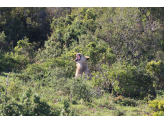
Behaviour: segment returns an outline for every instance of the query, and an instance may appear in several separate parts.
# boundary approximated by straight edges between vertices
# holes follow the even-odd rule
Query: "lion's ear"
[[[89,56],[85,56],[86,60],[89,60]]]

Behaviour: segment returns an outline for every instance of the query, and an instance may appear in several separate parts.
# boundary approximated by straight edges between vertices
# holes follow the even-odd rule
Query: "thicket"
[[[98,87],[106,89],[110,89],[110,87],[111,85],[113,89],[113,93],[117,95],[121,95],[137,99],[153,99],[157,96],[156,95],[155,89],[153,85],[153,81],[155,81],[155,78],[154,78],[143,69],[142,70],[139,66],[135,66],[123,61],[123,62],[114,63],[110,68],[106,68],[108,67],[106,65],[102,66],[101,71],[101,72],[94,73],[94,76],[92,80],[93,84],[98,86]]]
[[[164,101],[163,100],[159,100],[157,99],[149,102],[149,107],[151,111],[153,114],[153,116],[164,116]]]
[[[0,71],[16,72],[13,77],[20,79],[14,81],[21,81],[24,86],[35,87],[37,92],[41,88],[54,88],[53,93],[60,95],[68,96],[70,98],[62,103],[64,106],[62,115],[74,115],[69,108],[69,102],[73,102],[76,103],[76,100],[83,100],[86,102],[91,103],[93,98],[99,98],[105,93],[111,93],[115,95],[121,95],[128,98],[124,101],[119,103],[124,105],[129,102],[133,105],[137,105],[137,103],[129,98],[138,99],[143,99],[148,101],[156,98],[156,90],[163,89],[163,60],[164,52],[163,43],[163,8],[118,8],[112,7],[114,8],[1,8],[0,33]],[[73,79],[74,77],[76,68],[74,60],[77,52],[90,57],[88,64],[91,74],[91,80],[86,80],[86,78],[78,79]],[[24,103],[16,107],[20,110],[25,110],[26,105]],[[43,103],[47,109],[47,115],[51,114],[51,110],[48,104]],[[27,111],[34,113],[28,115],[36,115],[33,107]],[[12,112],[11,115],[14,114],[23,115],[23,113],[16,113]],[[20,100],[18,95],[13,98]],[[2,107],[0,111],[4,112],[4,107]],[[16,106],[17,102],[11,105]],[[34,101],[30,104],[38,103]],[[40,115],[46,115],[46,114],[37,114]],[[18,107],[24,107],[21,109]]]
[[[163,74],[164,76],[164,65],[163,61],[161,61],[159,60],[158,62],[154,61],[148,62],[146,68],[149,73],[151,73],[151,75],[157,78],[157,80],[154,84],[154,85],[156,88],[157,89],[163,89],[164,87],[164,82],[163,84],[164,79]]]

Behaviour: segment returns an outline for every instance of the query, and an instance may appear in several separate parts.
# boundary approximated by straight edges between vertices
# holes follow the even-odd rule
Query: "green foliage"
[[[5,46],[6,40],[5,42],[6,35],[5,37],[4,31],[0,33],[0,45],[1,43],[0,48],[0,71],[4,70],[6,64],[5,61],[4,56],[4,52],[2,51],[5,51]]]
[[[113,102],[124,106],[138,106],[139,105],[137,101],[133,99],[127,98],[124,97],[120,95],[121,96],[116,96],[118,97],[113,98]]]
[[[164,67],[163,66],[163,62],[161,61],[155,62],[157,61],[150,61],[152,62],[148,62],[146,67],[147,69],[148,70],[152,72],[154,72],[158,74],[160,73],[160,68]]]
[[[92,76],[93,76],[91,81],[92,81],[93,86],[96,86],[101,87],[104,81],[105,80],[101,77],[104,76],[99,72],[97,72],[93,71]]]
[[[7,41],[9,45],[7,47],[8,51],[9,49],[13,49],[17,44],[17,41],[23,39],[23,37],[27,36],[29,38],[30,42],[34,42],[34,41],[38,43],[38,46],[43,46],[44,42],[47,38],[47,34],[50,34],[50,23],[52,18],[49,13],[50,12],[47,8],[39,7],[1,7],[0,10],[1,10],[0,31],[4,31],[5,35],[7,36],[6,39],[6,43]]]
[[[32,63],[34,59],[33,59],[35,54],[34,49],[34,44],[36,43],[31,44],[33,43],[29,43],[28,38],[25,37],[25,39],[18,41],[18,45],[15,47],[13,52],[8,52],[4,53],[1,57],[2,57],[2,61],[0,61],[2,66],[2,68],[0,65],[0,67],[3,71],[3,69],[7,69],[11,70],[10,69],[14,70],[14,69],[18,70],[26,68],[26,67],[28,63]]]
[[[95,91],[93,89],[92,91],[91,85],[88,83],[87,82],[84,78],[84,80],[80,79],[76,79],[72,81],[71,84],[70,93],[71,91],[71,97],[74,99],[78,100],[83,99],[84,101],[91,102],[92,101],[92,97],[94,96],[93,92]]]
[[[82,8],[84,9],[80,10],[80,15],[74,14],[74,15],[72,14],[65,17],[67,18],[60,17],[62,18],[54,19],[51,25],[51,27],[54,31],[54,34],[52,34],[56,37],[53,37],[53,38],[61,43],[63,47],[66,46],[66,47],[70,47],[70,45],[74,42],[79,42],[79,36],[83,35],[84,34],[89,31],[94,32],[97,26],[97,23],[95,21],[95,15],[92,11],[92,9],[88,9],[86,12],[86,8]]]
[[[13,57],[15,56],[12,52],[10,53],[8,52],[4,54],[4,60],[8,61],[6,62],[5,63],[5,67],[9,69],[11,68],[12,69],[18,69],[19,64],[21,60],[25,61],[25,63],[27,63],[26,60],[28,59],[24,57],[26,56],[20,57],[19,58],[18,54],[16,59]],[[21,66],[21,65],[20,64],[20,66]]]
[[[14,49],[14,54],[12,55],[16,56],[13,58],[18,61],[20,61],[18,62],[24,66],[28,65],[26,64],[34,61],[33,60],[33,59],[35,55],[34,49],[35,43],[29,43],[29,40],[26,36],[23,40],[19,40],[16,47]]]
[[[112,64],[115,60],[116,56],[115,58],[115,53],[114,55],[112,49],[108,47],[108,45],[100,40],[98,45],[96,45],[96,42],[92,42],[87,45],[87,47],[89,47],[88,53],[90,57],[90,60],[93,66],[95,66],[99,61],[99,65],[100,63],[104,63],[107,64],[108,62],[108,65]]]
[[[8,93],[13,97],[17,99],[19,99],[19,95],[20,97],[19,93],[21,92],[21,87],[16,84],[14,83],[16,82],[11,82],[8,88],[7,89]]]
[[[63,104],[64,106],[62,112],[61,110],[61,115],[64,116],[69,116],[70,112],[71,112],[70,107],[70,100],[68,99],[64,99]]]
[[[22,71],[24,72],[22,73],[20,73],[13,76],[17,77],[25,82],[32,80],[40,80],[44,78],[48,73],[48,71],[44,64],[37,64],[33,63],[35,64],[28,64],[26,69]]]
[[[97,37],[98,37],[109,43],[113,50],[116,55],[121,57],[127,60],[133,60],[133,63],[139,62],[140,63],[139,59],[146,60],[146,59],[150,60],[153,58],[148,56],[150,55],[155,55],[157,49],[159,49],[158,46],[162,37],[162,32],[160,28],[160,22],[156,20],[155,22],[154,20],[154,24],[147,18],[149,17],[151,18],[150,14],[147,14],[150,12],[146,12],[143,14],[141,10],[137,8],[107,8],[105,9],[100,7],[99,12],[103,13],[95,20],[100,24],[99,28],[97,28],[95,33]]]
[[[160,44],[161,50],[164,51],[164,41],[162,40],[161,39]]]
[[[27,104],[29,106],[26,106],[26,103],[24,105],[20,105],[19,103],[14,102],[10,102],[6,105],[2,105],[4,106],[1,105],[1,114],[3,116],[31,116],[31,115],[35,116],[39,115],[40,116],[51,115],[50,113],[49,104],[48,106],[45,102],[41,102],[39,97],[35,96],[34,97],[34,103],[30,105]]]
[[[60,112],[61,111],[57,110],[56,111],[48,105],[45,101],[41,101],[39,96],[33,95],[35,96],[31,97],[32,96],[31,94],[31,90],[26,91],[28,92],[25,92],[25,94],[23,98],[22,96],[20,101],[13,100],[9,100],[7,103],[1,104],[0,108],[0,112],[2,116],[21,116],[19,115],[24,116],[52,116],[56,115],[58,116]]]
[[[131,65],[126,62],[120,62],[113,64],[111,68],[109,69],[105,68],[105,65],[103,68],[104,73],[112,84],[116,94],[117,94],[130,97],[141,99],[143,99],[149,95],[150,100],[151,99],[155,98],[156,94],[155,89],[153,86],[153,77],[147,73],[143,70]]]
[[[103,97],[108,99],[103,102],[98,104],[99,107],[108,109],[115,110],[113,115],[125,115],[126,112],[117,108],[113,108],[112,101],[118,106],[136,106],[132,108],[135,108],[140,105],[135,99],[143,99],[146,101],[156,98],[156,90],[163,89],[164,86],[163,81],[163,55],[163,27],[161,26],[163,22],[163,8],[113,8],[106,7],[94,8],[71,8],[67,7],[61,8],[21,8],[15,7],[13,8],[0,8],[0,14],[1,18],[0,23],[0,71],[16,71],[20,73],[14,73],[14,78],[6,89],[5,82],[0,80],[0,93],[2,97],[0,100],[1,107],[0,111],[2,115],[61,115],[68,116],[77,114],[81,114],[72,108],[71,101],[74,107],[79,106],[79,101],[87,110],[87,106],[95,112],[94,99]],[[85,56],[89,56],[88,64],[90,72],[90,81],[84,77],[73,80],[76,68],[74,60],[76,53],[81,53]],[[156,103],[150,106],[155,111],[153,115],[163,115],[162,103]],[[105,94],[107,92],[117,95],[123,95],[109,100]],[[41,94],[37,97],[35,93]],[[60,107],[58,110],[55,106]],[[69,96],[69,99],[64,98]],[[17,83],[17,76],[19,79]],[[79,111],[84,111],[80,109]]]
[[[154,111],[153,116],[164,116],[164,112],[162,111],[158,111],[160,112],[155,112]]]
[[[37,57],[36,58],[40,61],[42,62],[46,60],[44,59],[50,58],[54,58],[58,57],[62,54],[63,50],[62,52],[62,46],[60,42],[55,42],[54,40],[50,39],[49,40],[45,42],[45,47],[46,49],[42,51],[41,50],[41,49],[38,50]]]
[[[150,100],[149,105],[153,113],[153,116],[164,116],[164,101],[160,100],[156,100],[158,99],[151,101]]]
[[[4,32],[3,30],[0,34],[0,45],[1,43],[0,48],[0,53],[2,49],[5,50],[4,48],[5,46],[6,41],[5,40],[6,37]]]
[[[5,91],[4,87],[0,85],[0,92],[4,92]]]
[[[163,89],[164,87],[163,80],[164,82],[164,75],[163,77],[164,73],[164,62],[162,61],[157,61],[159,62],[153,61],[149,62],[148,62],[146,67],[147,71],[151,73],[153,76],[157,77],[158,81],[155,82],[154,85],[156,88],[157,89]]]
[[[44,76],[45,74],[46,76],[47,71],[44,65],[40,64],[31,64],[33,65],[29,65],[25,71],[26,74],[32,77],[30,78],[34,80],[40,79],[39,80],[43,78]]]
[[[26,70],[27,74],[31,75],[35,75],[33,74],[37,73],[43,72],[44,75],[45,70],[44,65],[38,64],[31,64],[33,65],[29,65]]]
[[[89,51],[90,61],[93,62],[91,63],[95,65],[100,59],[100,55],[99,52],[100,54],[102,50],[102,53],[105,52],[105,49],[103,50],[96,48],[96,43],[94,42],[92,42],[88,44],[87,47],[89,47]]]
[[[48,65],[48,67],[51,67],[56,68],[56,69],[58,76],[69,78],[74,76],[75,72],[75,64],[73,67],[74,62],[72,58],[68,56],[62,55],[62,56],[55,59],[49,60],[46,65]]]

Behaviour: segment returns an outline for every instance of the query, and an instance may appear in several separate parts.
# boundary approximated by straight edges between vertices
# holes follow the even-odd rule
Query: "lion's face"
[[[76,59],[73,61],[77,61],[75,62],[81,64],[84,62],[86,62],[86,59],[82,54],[78,53],[76,55]]]

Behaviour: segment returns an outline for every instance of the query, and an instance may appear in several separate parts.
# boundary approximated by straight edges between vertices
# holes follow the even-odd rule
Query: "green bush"
[[[61,56],[62,52],[63,52],[61,43],[59,42],[54,41],[51,37],[49,40],[45,42],[45,49],[43,50],[39,48],[37,52],[37,54],[36,59],[37,59],[42,62],[46,60],[46,59],[55,58]]]
[[[155,112],[154,111],[153,116],[164,116],[164,111],[158,111],[160,112]]]
[[[13,98],[12,100],[8,100],[6,104],[4,101],[1,105],[0,103],[0,114],[3,116],[59,116],[60,114],[60,110],[55,109],[49,106],[45,101],[41,101],[39,96],[34,95],[33,97],[31,91],[32,90],[29,90],[25,92],[24,96],[21,97],[19,101],[18,101]]]
[[[102,77],[104,73],[104,77],[103,78],[105,77],[104,81],[108,80],[112,85],[115,94],[121,95],[129,97],[131,97],[139,99],[143,99],[149,97],[147,98],[152,99],[156,97],[156,94],[155,89],[153,86],[153,84],[154,78],[143,69],[140,69],[139,67],[128,64],[130,63],[124,62],[116,62],[118,63],[114,63],[111,68],[106,67],[105,65],[103,66],[102,67]],[[100,82],[101,83],[103,79]]]
[[[93,95],[94,90],[92,90],[91,85],[84,79],[76,79],[74,80],[69,80],[70,82],[70,93],[72,98],[78,100],[83,99],[84,101],[91,102],[93,97],[94,97],[94,93]]]
[[[0,45],[1,43],[0,48],[0,53],[1,51],[1,50],[5,48],[5,43],[6,43],[5,39],[6,37],[4,32],[3,30],[0,34]]]
[[[6,69],[7,71],[16,70],[21,70],[26,68],[27,66],[27,64],[34,62],[33,59],[35,55],[34,49],[35,43],[29,43],[29,39],[25,37],[25,39],[21,40],[19,40],[17,46],[14,48],[13,52],[6,52],[2,54],[4,55],[0,55],[1,60],[0,61],[0,71],[4,70]]]
[[[53,39],[55,39],[57,41],[61,42],[62,46],[66,45],[64,46],[68,47],[72,45],[71,44],[75,41],[79,42],[79,36],[87,33],[88,32],[95,32],[96,29],[98,24],[95,21],[96,14],[94,13],[94,9],[81,8],[83,9],[79,10],[79,14],[75,14],[67,15],[66,18],[61,17],[57,19],[54,18],[51,25],[52,30],[54,30]]]
[[[120,95],[121,96],[118,96],[114,98],[113,97],[113,102],[124,106],[138,106],[138,104],[139,106],[138,101],[134,100],[135,99],[126,98]]]
[[[149,73],[158,79],[154,84],[155,88],[158,89],[163,89],[164,87],[164,82],[163,84],[164,78],[164,62],[162,61],[157,61],[159,62],[153,61],[149,62],[148,61],[146,68]]]
[[[96,41],[92,42],[91,42],[86,46],[90,48],[89,49],[87,53],[88,54],[89,54],[91,65],[92,66],[91,70],[94,69],[92,70],[97,70],[96,67],[96,66],[99,62],[99,65],[103,63],[106,64],[110,65],[114,63],[116,57],[114,53],[113,54],[113,50],[109,47],[108,46],[108,45],[101,40]]]
[[[164,116],[164,101],[162,100],[156,100],[158,99],[151,101],[149,102],[149,106],[153,114],[153,116]]]
[[[63,104],[64,106],[62,112],[61,110],[61,115],[64,116],[69,116],[70,112],[71,112],[70,107],[70,100],[68,99],[64,99]]]
[[[35,43],[31,44],[33,43],[29,43],[29,40],[26,36],[23,40],[19,40],[17,43],[17,45],[14,49],[14,52],[11,52],[10,57],[11,55],[11,58],[15,60],[17,64],[15,64],[14,68],[17,69],[25,69],[28,63],[33,63],[34,61],[33,62],[35,54],[34,49]]]
[[[33,75],[33,78],[36,79],[41,79],[44,75],[46,72],[46,67],[45,69],[44,65],[38,64],[29,64],[26,70],[24,71],[29,75]]]
[[[18,66],[19,62],[13,58],[13,53],[6,52],[6,53],[0,55],[1,60],[0,61],[0,71],[5,71],[9,72],[10,71],[18,68]]]
[[[22,70],[22,72],[20,73],[15,74],[14,77],[18,77],[20,80],[24,80],[24,82],[26,82],[32,80],[40,80],[46,77],[48,73],[47,68],[44,64],[38,64],[34,63],[32,64],[28,64],[26,69]]]
[[[5,90],[5,89],[1,84],[0,86],[0,92],[4,92]]]
[[[118,57],[118,58],[122,58],[128,60],[132,60],[133,63],[139,63],[142,61],[148,60],[152,60],[153,59],[155,54],[156,54],[157,49],[160,49],[162,37],[162,31],[160,27],[160,21],[156,21],[159,19],[155,18],[156,22],[155,26],[147,17],[151,17],[152,16],[150,11],[146,8],[134,8],[136,7],[130,8],[114,8],[111,7],[107,8],[101,8],[97,10],[97,16],[95,21],[100,25],[96,28],[95,35],[106,42],[108,42],[110,46]],[[149,8],[152,9],[154,8]]]
[[[16,99],[19,99],[20,95],[19,95],[21,91],[22,90],[20,86],[18,86],[13,80],[9,85],[8,89],[7,87],[8,94],[9,94]]]
[[[3,59],[3,55],[1,53],[0,55],[0,71],[1,73],[4,69],[5,68]]]

